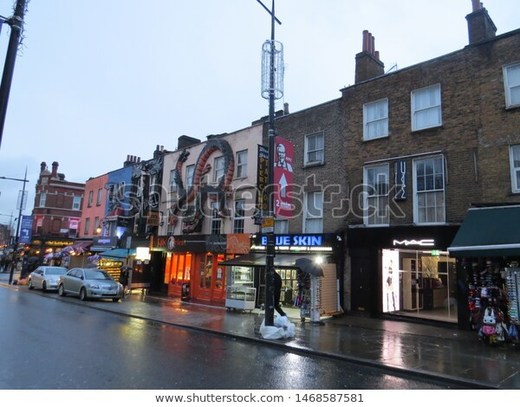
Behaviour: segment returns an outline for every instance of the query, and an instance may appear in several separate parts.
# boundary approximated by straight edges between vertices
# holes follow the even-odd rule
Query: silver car
[[[57,266],[39,266],[32,272],[30,274],[28,278],[28,288],[31,289],[38,288],[44,291],[51,290],[56,290],[58,287],[59,277],[64,274],[69,270],[65,267]]]
[[[63,296],[70,294],[77,296],[83,301],[96,298],[97,299],[109,298],[116,302],[120,300],[123,296],[123,286],[108,275],[106,271],[93,268],[73,268],[59,278],[58,289],[58,295]]]

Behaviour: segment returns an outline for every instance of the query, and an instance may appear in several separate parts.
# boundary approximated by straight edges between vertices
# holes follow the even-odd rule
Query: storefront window
[[[383,250],[381,281],[382,291],[382,309],[384,313],[392,313],[425,319],[429,319],[450,322],[457,322],[457,313],[455,263],[455,259],[450,257],[447,252],[436,250],[404,250]]]
[[[213,264],[213,255],[211,254],[207,254],[206,257],[205,266],[202,271],[200,281],[200,287],[206,289],[212,288],[211,287],[212,274]]]

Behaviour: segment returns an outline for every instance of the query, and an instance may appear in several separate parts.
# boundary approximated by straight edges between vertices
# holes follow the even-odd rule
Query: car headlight
[[[88,283],[89,288],[95,289],[99,289],[100,288],[99,284],[94,283],[90,283],[89,285]]]

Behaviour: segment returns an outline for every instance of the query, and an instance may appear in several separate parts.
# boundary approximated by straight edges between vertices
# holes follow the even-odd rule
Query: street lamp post
[[[274,212],[274,159],[275,119],[274,104],[276,96],[275,71],[275,63],[277,51],[275,40],[275,22],[282,24],[275,16],[275,0],[272,0],[272,6],[270,11],[260,0],[257,0],[262,6],[271,16],[271,36],[270,41],[266,41],[264,48],[267,55],[264,54],[268,63],[268,83],[263,84],[262,97],[269,99],[269,117],[268,140],[268,187],[267,191],[268,209],[267,217],[262,216],[262,224],[267,219],[267,224],[266,269],[266,275],[265,322],[265,326],[274,326],[274,300],[274,259],[275,255]],[[279,97],[281,97],[281,89],[278,89]]]
[[[14,250],[18,249],[19,239],[19,234],[20,224],[22,216],[22,211],[24,207],[25,199],[25,188],[27,181],[28,183],[27,176],[27,167],[25,171],[24,179],[5,177],[0,175],[0,179],[10,180],[15,181],[23,182],[23,187],[20,201],[19,206],[19,213],[17,223],[17,227],[15,233],[15,237]],[[9,280],[9,284],[12,284],[13,276],[13,268],[11,265]]]

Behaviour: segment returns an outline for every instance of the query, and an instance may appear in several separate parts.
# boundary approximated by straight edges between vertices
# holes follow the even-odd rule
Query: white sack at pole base
[[[290,322],[286,316],[280,317],[276,316],[274,320],[274,326],[265,326],[265,318],[262,322],[260,329],[260,333],[264,339],[278,339],[291,338],[295,336],[295,325],[291,322]]]

